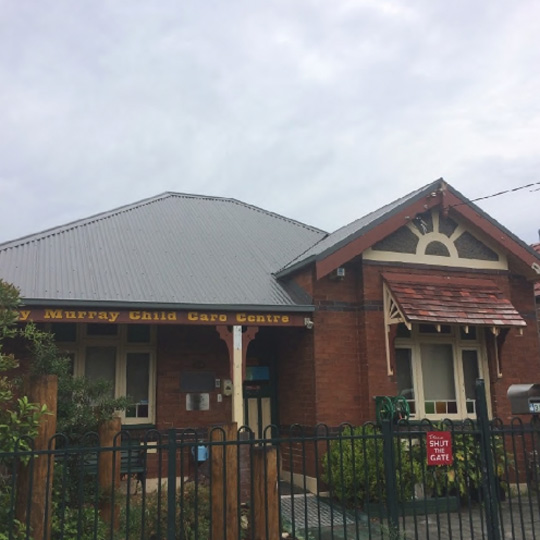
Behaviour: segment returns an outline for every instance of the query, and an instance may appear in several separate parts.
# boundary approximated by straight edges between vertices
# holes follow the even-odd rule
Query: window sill
[[[127,424],[122,424],[122,430],[148,430],[155,429],[157,425],[150,423],[139,423],[141,424],[134,423],[131,423]]]

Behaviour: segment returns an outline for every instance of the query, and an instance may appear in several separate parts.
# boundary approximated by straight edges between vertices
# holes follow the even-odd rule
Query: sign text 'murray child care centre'
[[[303,325],[304,315],[294,313],[290,314],[284,313],[217,312],[207,311],[140,310],[109,310],[87,309],[43,308],[19,309],[19,321],[50,322],[112,323],[130,323],[135,324],[139,323],[154,324],[182,324],[245,325],[299,326]]]

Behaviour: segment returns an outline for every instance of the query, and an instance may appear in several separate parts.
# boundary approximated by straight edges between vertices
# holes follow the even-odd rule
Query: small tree
[[[18,368],[20,363],[13,353],[4,353],[4,341],[16,338],[20,334],[16,324],[18,315],[17,309],[20,304],[19,292],[16,288],[0,279],[0,464],[2,460],[2,452],[4,461],[9,458],[4,453],[13,452],[16,448],[23,450],[28,450],[27,440],[35,436],[40,419],[48,411],[39,405],[30,403],[27,397],[20,396],[21,382],[20,378],[6,375],[6,372],[12,372]]]
[[[31,322],[18,332],[28,345],[31,359],[29,368],[31,375],[48,375],[52,374],[58,376],[58,397],[57,424],[58,432],[66,434],[72,443],[76,443],[85,433],[96,431],[99,424],[112,418],[116,411],[124,410],[131,403],[126,397],[112,398],[112,388],[110,382],[101,379],[95,380],[90,380],[85,377],[72,377],[70,360],[62,354],[55,342],[54,334],[41,330]]]
[[[329,450],[323,459],[323,479],[329,486],[334,496],[344,502],[360,504],[385,501],[387,496],[384,462],[383,457],[383,439],[380,427],[370,424],[366,424],[361,427],[346,426],[337,438],[330,441]],[[395,472],[396,478],[397,495],[400,501],[412,500],[414,496],[414,487],[421,475],[421,463],[411,457],[410,445],[396,438],[393,442],[393,449],[397,465]]]
[[[4,352],[5,341],[15,339],[20,335],[17,327],[18,309],[20,302],[19,291],[14,287],[0,279],[0,523],[6,524],[11,522],[12,532],[15,538],[23,534],[23,528],[19,522],[14,519],[11,501],[11,483],[9,479],[14,470],[16,462],[15,451],[25,451],[30,449],[30,442],[37,434],[41,418],[48,412],[46,407],[30,402],[28,398],[21,394],[21,379],[5,374],[16,370],[19,366],[19,361],[14,354]],[[8,531],[0,531],[0,540],[7,539]],[[28,457],[19,461],[28,461]]]
[[[91,381],[83,377],[71,376],[70,361],[59,350],[52,334],[41,329],[31,322],[22,326],[18,325],[18,310],[21,305],[20,293],[17,288],[0,279],[0,523],[15,523],[12,530],[16,534],[24,534],[23,527],[13,520],[11,500],[11,483],[8,478],[14,473],[15,450],[29,450],[32,441],[37,435],[43,416],[50,413],[46,407],[32,402],[24,394],[22,379],[17,371],[21,361],[12,353],[4,353],[4,346],[8,341],[11,346],[24,347],[28,350],[27,372],[32,377],[56,375],[58,379],[57,414],[57,429],[66,435],[70,445],[77,445],[88,431],[96,431],[100,422],[111,419],[116,411],[124,409],[130,404],[127,398],[112,398],[110,384],[103,380]],[[77,508],[77,501],[71,496],[78,491],[77,480],[80,476],[69,470],[66,476],[71,482],[63,494],[65,504]],[[0,540],[4,540],[4,533],[0,530]],[[57,505],[53,499],[53,510]],[[53,523],[59,522],[53,516]]]

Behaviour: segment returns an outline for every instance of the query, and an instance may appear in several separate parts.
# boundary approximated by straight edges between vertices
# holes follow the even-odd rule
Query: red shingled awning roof
[[[484,279],[463,278],[452,276],[416,275],[385,273],[383,277],[389,288],[393,298],[407,321],[415,323],[448,324],[495,326],[526,326],[526,323],[512,304],[493,281]]]

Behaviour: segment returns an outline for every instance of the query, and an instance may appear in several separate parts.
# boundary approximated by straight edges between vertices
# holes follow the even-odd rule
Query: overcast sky
[[[331,231],[441,176],[470,199],[540,181],[540,3],[536,0],[443,1],[427,0],[220,0],[0,0],[0,241],[9,240],[168,191],[232,197]],[[538,241],[540,192],[540,185],[477,203],[528,243]]]

